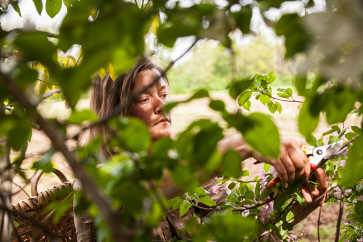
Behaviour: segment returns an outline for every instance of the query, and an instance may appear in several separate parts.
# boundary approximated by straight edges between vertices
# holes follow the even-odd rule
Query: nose
[[[157,95],[154,99],[154,109],[156,114],[160,114],[162,111],[162,107],[164,106],[165,100],[162,98],[158,96]]]

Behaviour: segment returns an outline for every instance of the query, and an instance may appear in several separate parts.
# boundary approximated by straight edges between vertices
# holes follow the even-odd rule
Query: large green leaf
[[[46,33],[40,32],[23,32],[18,35],[14,41],[15,46],[22,51],[25,58],[30,61],[41,61],[44,65],[49,65],[54,62],[55,57],[56,53],[56,48],[53,43],[48,40]]]
[[[62,0],[46,0],[46,11],[48,15],[52,18],[57,15],[61,8],[62,4]]]
[[[286,49],[285,58],[291,58],[297,53],[305,51],[309,46],[312,40],[311,34],[305,28],[302,23],[302,18],[296,14],[288,14],[281,17],[279,21],[275,24],[274,28],[277,35],[281,36],[282,34],[285,38],[285,43]]]
[[[116,128],[116,131],[119,137],[113,137],[114,141],[119,144],[125,148],[135,152],[146,151],[149,147],[151,143],[151,138],[147,128],[143,122],[138,119],[129,117],[131,118],[116,118],[111,121],[111,125]]]
[[[267,157],[276,158],[279,156],[280,150],[280,137],[279,132],[276,126],[269,116],[261,113],[253,113],[246,117],[247,121],[245,127],[241,127],[242,134],[245,141],[254,149],[263,155]],[[248,126],[246,125],[251,124]]]
[[[319,122],[319,115],[313,115],[310,110],[310,103],[307,99],[303,104],[300,110],[298,118],[298,129],[301,134],[304,135],[306,139],[310,139],[310,137],[312,133],[316,128]]]
[[[32,132],[31,125],[28,121],[24,120],[14,120],[17,124],[9,131],[7,140],[11,148],[15,150],[19,150],[26,146],[32,135]]]
[[[228,150],[224,155],[222,160],[223,174],[226,177],[233,177],[237,178],[241,176],[242,171],[242,167],[241,165],[242,159],[241,155],[237,152],[233,150]]]
[[[354,142],[348,153],[348,158],[346,162],[346,165],[344,169],[341,184],[347,187],[351,187],[357,184],[362,178],[363,180],[363,154],[362,150],[363,144],[363,137],[361,134]]]

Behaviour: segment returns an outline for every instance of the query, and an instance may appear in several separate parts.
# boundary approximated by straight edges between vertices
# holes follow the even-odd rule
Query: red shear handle
[[[278,177],[277,177],[272,180],[270,182],[267,186],[268,190],[269,189],[275,184],[280,182],[280,178]],[[310,164],[311,171],[312,170],[318,169],[316,168],[318,167],[312,164]]]

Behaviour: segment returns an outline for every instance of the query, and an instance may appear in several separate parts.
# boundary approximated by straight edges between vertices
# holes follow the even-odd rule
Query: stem
[[[336,227],[335,242],[339,242],[340,232],[341,221],[343,216],[343,199],[345,198],[341,199],[340,198],[339,205],[339,211],[338,218],[337,222]]]
[[[235,208],[231,211],[244,211],[248,209],[253,209],[264,205],[276,199],[275,198],[274,196],[273,198],[271,198],[261,203],[258,203],[254,205],[250,206],[244,206],[237,208]]]
[[[303,101],[292,99],[283,99],[275,97],[266,93],[262,91],[258,91],[258,92],[267,96],[275,100],[286,102],[292,102],[299,103],[303,103]]]
[[[320,222],[321,216],[322,206],[320,206],[319,211],[317,223],[317,230],[318,242],[320,242],[320,224],[321,220]]]

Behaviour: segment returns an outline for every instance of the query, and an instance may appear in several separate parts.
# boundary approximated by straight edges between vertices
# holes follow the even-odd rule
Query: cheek
[[[151,117],[150,108],[146,107],[144,106],[146,105],[135,105],[130,109],[129,113],[131,117],[132,116],[138,118],[146,124],[144,125],[150,126],[151,124]]]

